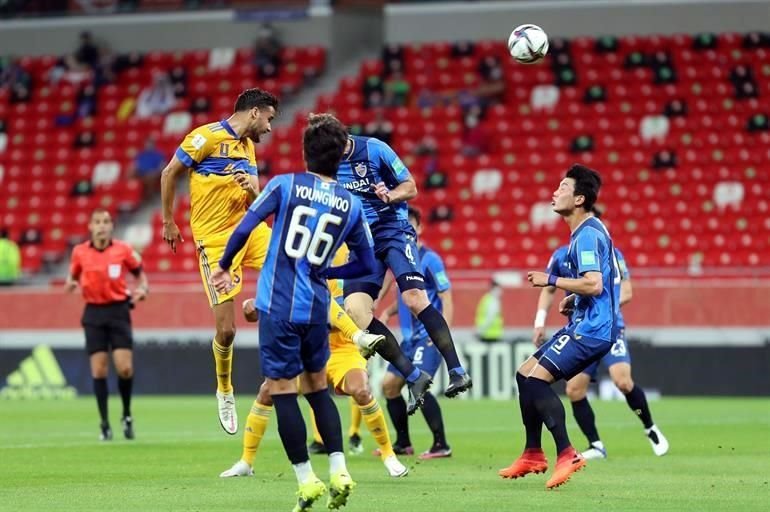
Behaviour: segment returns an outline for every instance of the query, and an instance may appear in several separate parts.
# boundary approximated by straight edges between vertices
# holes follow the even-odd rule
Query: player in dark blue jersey
[[[235,256],[245,244],[254,228],[268,216],[274,215],[273,229],[265,263],[259,278],[256,306],[259,312],[259,332],[261,365],[278,419],[279,434],[296,474],[299,485],[298,502],[294,510],[307,510],[327,489],[312,471],[306,446],[306,428],[297,401],[297,375],[304,395],[314,411],[317,425],[329,453],[331,482],[328,508],[337,509],[345,504],[354,484],[347,471],[343,449],[340,416],[327,390],[326,364],[329,357],[328,326],[330,294],[326,282],[327,278],[347,279],[370,272],[375,267],[371,236],[364,218],[360,201],[333,180],[347,140],[347,129],[335,118],[327,114],[312,116],[302,138],[307,173],[281,175],[272,179],[252,205],[228,241],[224,254],[210,280],[217,290],[226,290],[233,286],[229,271]],[[356,261],[337,267],[329,267],[335,254],[344,241],[356,255]]]
[[[413,316],[400,295],[397,301],[386,308],[380,319],[385,325],[392,316],[398,315],[402,337],[401,348],[416,367],[434,377],[442,361],[440,353],[432,342],[421,322]],[[408,211],[410,223],[418,235],[418,249],[421,273],[425,276],[425,288],[431,302],[443,315],[448,324],[452,323],[453,307],[451,284],[441,258],[437,253],[422,244],[419,239],[422,232],[421,213],[410,206]],[[398,454],[413,454],[409,432],[407,410],[401,391],[405,383],[404,376],[393,365],[389,365],[382,382],[383,392],[387,400],[388,411],[397,434],[393,449]],[[446,440],[441,409],[438,402],[433,394],[426,392],[422,409],[425,419],[433,435],[433,443],[430,449],[420,455],[421,460],[451,456],[451,449]],[[384,287],[381,296],[388,292],[393,278]]]
[[[567,435],[564,406],[550,385],[559,379],[568,380],[605,355],[612,345],[619,305],[620,279],[611,238],[604,225],[591,214],[601,185],[601,178],[597,172],[582,165],[572,165],[553,194],[553,210],[564,218],[572,232],[567,257],[572,278],[541,272],[528,272],[528,280],[536,287],[554,286],[571,293],[560,305],[560,310],[570,309],[574,310],[567,326],[558,332],[519,368],[516,376],[521,413],[526,432],[525,452],[510,466],[498,472],[504,478],[519,478],[531,473],[544,472],[548,466],[541,444],[542,424],[546,426],[554,437],[558,454],[555,472],[546,483],[547,488],[559,487],[585,465],[585,459],[572,446]]]
[[[453,397],[471,387],[472,383],[459,361],[450,330],[443,316],[431,303],[425,290],[425,279],[421,271],[415,231],[408,221],[406,202],[417,195],[416,184],[405,165],[388,145],[374,138],[350,136],[336,177],[344,187],[360,198],[374,239],[377,267],[371,274],[360,278],[345,281],[345,306],[348,313],[358,325],[372,333],[384,335],[387,339],[378,345],[377,352],[397,368],[404,375],[412,393],[408,410],[411,415],[421,403],[422,397],[417,395],[425,383],[425,377],[399,349],[397,341],[388,328],[373,316],[373,305],[381,289],[386,272],[389,268],[395,277],[403,300],[409,310],[424,326],[430,338],[446,360],[450,383],[445,391],[446,396]]]
[[[647,436],[656,455],[661,456],[668,452],[669,443],[658,427],[654,424],[644,391],[641,387],[635,384],[632,378],[631,358],[629,348],[625,340],[625,325],[623,315],[620,311],[617,316],[615,341],[610,350],[600,361],[595,362],[567,382],[566,392],[571,402],[574,417],[589,443],[589,448],[581,453],[586,460],[606,458],[607,453],[596,428],[595,416],[587,397],[587,392],[591,381],[595,379],[600,363],[607,367],[611,378],[618,390],[625,396],[628,406],[642,421]],[[542,289],[539,297],[533,337],[534,344],[538,347],[545,341],[544,334],[545,320],[556,292],[556,287],[549,286]],[[616,247],[615,253],[621,278],[620,304],[621,308],[632,299],[632,288],[629,271],[623,253]],[[554,252],[547,266],[546,273],[566,277],[573,277],[567,258],[568,246],[562,246]],[[600,213],[594,208],[594,215],[600,218]]]

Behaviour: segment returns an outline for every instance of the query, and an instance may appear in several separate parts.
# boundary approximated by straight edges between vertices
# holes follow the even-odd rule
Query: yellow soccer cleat
[[[321,498],[326,491],[326,487],[322,481],[316,477],[314,477],[307,482],[299,486],[297,503],[292,512],[299,512],[311,509],[314,502]]]
[[[329,497],[327,503],[327,508],[334,510],[338,509],[346,505],[348,497],[352,491],[356,484],[347,472],[342,472],[336,474],[331,477],[329,493]]]

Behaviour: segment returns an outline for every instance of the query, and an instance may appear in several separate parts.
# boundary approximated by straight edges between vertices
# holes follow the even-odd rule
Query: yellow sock
[[[312,408],[310,408],[310,416],[313,433],[313,437],[314,441],[318,443],[323,444],[323,441],[317,427],[316,423],[316,419]]]
[[[243,450],[241,459],[252,467],[258,449],[266,429],[269,422],[272,406],[268,406],[261,404],[255,400],[246,421],[246,426],[243,437]]]
[[[233,393],[231,378],[232,364],[232,345],[225,347],[221,345],[214,338],[212,345],[214,355],[217,381],[217,391],[221,393]]]
[[[352,339],[354,335],[360,330],[349,316],[336,301],[332,300],[330,308],[330,322],[333,328],[338,330],[347,338]]]
[[[394,454],[384,414],[375,398],[371,403],[360,408],[364,420],[368,429],[375,439],[380,448],[381,456],[383,460],[389,456]]]
[[[351,421],[349,430],[348,437],[352,437],[354,435],[358,435],[360,431],[360,426],[362,418],[361,410],[351,396],[350,400],[351,408]]]

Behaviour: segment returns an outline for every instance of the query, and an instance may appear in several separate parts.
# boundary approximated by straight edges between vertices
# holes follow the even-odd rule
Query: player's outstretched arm
[[[620,292],[620,301],[619,305],[622,307],[631,301],[633,295],[632,291],[632,287],[630,279],[624,279],[621,281]]]
[[[536,314],[534,322],[533,339],[533,343],[538,347],[545,339],[545,325],[548,313],[553,302],[556,291],[555,286],[546,286],[541,291],[539,295]]]
[[[173,213],[176,185],[178,179],[181,174],[187,170],[187,167],[175,154],[166,166],[161,173],[161,200],[162,204],[163,238],[170,246],[173,252],[176,252],[176,243],[184,241],[180,231],[173,218]]]
[[[376,264],[374,253],[371,247],[367,246],[355,247],[354,252],[357,259],[340,266],[327,268],[323,275],[324,279],[349,279],[359,277],[365,275],[374,271]]]
[[[381,201],[388,204],[402,202],[412,200],[417,196],[418,192],[415,181],[411,176],[408,179],[392,189],[388,189],[384,182],[380,182],[376,184],[371,185],[372,189]]]
[[[379,319],[383,324],[387,324],[391,318],[398,315],[398,307],[397,302],[394,301],[386,307],[384,311],[380,315]]]
[[[530,271],[528,274],[528,281],[535,287],[555,286],[557,288],[580,295],[589,296],[597,296],[601,294],[603,290],[602,276],[601,272],[593,271],[587,272],[578,278],[572,278],[558,277],[553,274],[547,274],[543,272],[534,272]]]
[[[451,289],[446,290],[437,294],[442,303],[442,313],[448,327],[451,327],[453,322],[454,310],[453,297]]]

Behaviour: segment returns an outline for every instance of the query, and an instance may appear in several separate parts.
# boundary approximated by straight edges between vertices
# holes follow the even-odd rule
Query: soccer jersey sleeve
[[[445,292],[451,288],[451,283],[449,279],[442,259],[435,253],[430,252],[426,255],[427,257],[425,263],[428,271],[432,277],[437,289],[439,293]]]
[[[379,160],[380,167],[384,172],[388,172],[396,179],[398,183],[402,183],[408,180],[411,176],[409,170],[390,146],[383,142],[375,139],[373,148],[376,148],[377,155]]]
[[[130,245],[126,244],[125,249],[124,261],[126,266],[132,274],[136,276],[141,272],[142,266],[142,260],[140,254],[131,247]]]
[[[630,272],[623,254],[619,249],[615,248],[615,253],[620,273],[621,280],[630,280]]]
[[[175,153],[176,157],[187,167],[194,167],[206,158],[211,155],[217,144],[213,134],[201,128],[193,131],[186,136]]]
[[[258,176],[258,167],[256,158],[255,149],[253,142],[249,138],[247,143],[248,147],[248,156],[249,164],[246,169],[247,173],[254,176]]]
[[[587,272],[594,271],[601,272],[598,232],[594,229],[582,229],[574,241],[577,259],[577,265],[578,275],[581,276]]]

